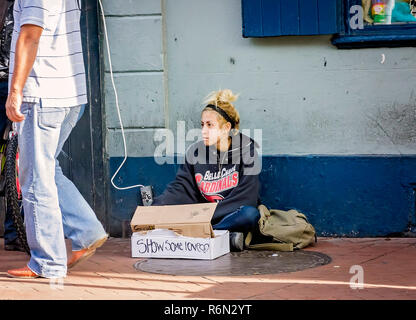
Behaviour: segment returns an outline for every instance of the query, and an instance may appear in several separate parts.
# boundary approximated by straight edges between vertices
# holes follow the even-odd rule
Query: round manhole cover
[[[272,274],[290,272],[294,272],[327,264],[331,262],[331,258],[324,254],[318,252],[306,251],[280,252],[272,251],[251,251],[247,250],[242,252],[232,252],[213,260],[161,259],[156,258],[136,262],[134,266],[137,270],[152,273],[172,275],[195,276],[210,276],[214,275],[221,276],[236,276],[266,274]]]

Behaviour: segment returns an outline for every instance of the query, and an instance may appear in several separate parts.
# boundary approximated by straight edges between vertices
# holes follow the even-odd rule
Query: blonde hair
[[[238,112],[232,103],[232,102],[236,101],[239,95],[235,95],[232,91],[228,89],[216,91],[211,92],[205,99],[203,104],[207,105],[211,104],[220,108],[234,121],[235,125],[233,129],[237,132],[239,130],[240,120],[240,116]],[[217,116],[219,122],[221,126],[227,123],[226,119],[218,113]],[[212,109],[205,107],[202,112],[212,110]]]

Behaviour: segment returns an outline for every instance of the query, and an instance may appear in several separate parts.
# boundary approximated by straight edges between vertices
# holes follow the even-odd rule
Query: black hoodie
[[[163,194],[155,198],[152,205],[173,205],[212,202],[218,202],[211,224],[216,224],[225,216],[236,210],[241,206],[252,206],[256,207],[259,203],[259,182],[258,178],[261,168],[257,151],[258,145],[253,139],[239,133],[233,137],[228,152],[219,152],[215,146],[206,147],[202,141],[198,141],[189,147],[185,156],[185,163],[180,168],[174,181],[169,184]]]

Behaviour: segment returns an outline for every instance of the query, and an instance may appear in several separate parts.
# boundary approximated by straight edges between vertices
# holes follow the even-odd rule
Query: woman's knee
[[[244,206],[240,208],[240,212],[241,218],[242,218],[247,221],[247,223],[254,227],[257,225],[258,221],[260,218],[260,213],[258,209],[252,206]]]

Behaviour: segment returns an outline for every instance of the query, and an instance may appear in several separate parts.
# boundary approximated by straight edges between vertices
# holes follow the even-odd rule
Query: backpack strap
[[[246,237],[245,242],[245,247],[249,249],[260,250],[284,251],[288,252],[289,251],[293,251],[293,244],[291,243],[263,243],[250,245],[252,238],[252,234],[253,233],[249,232]]]

